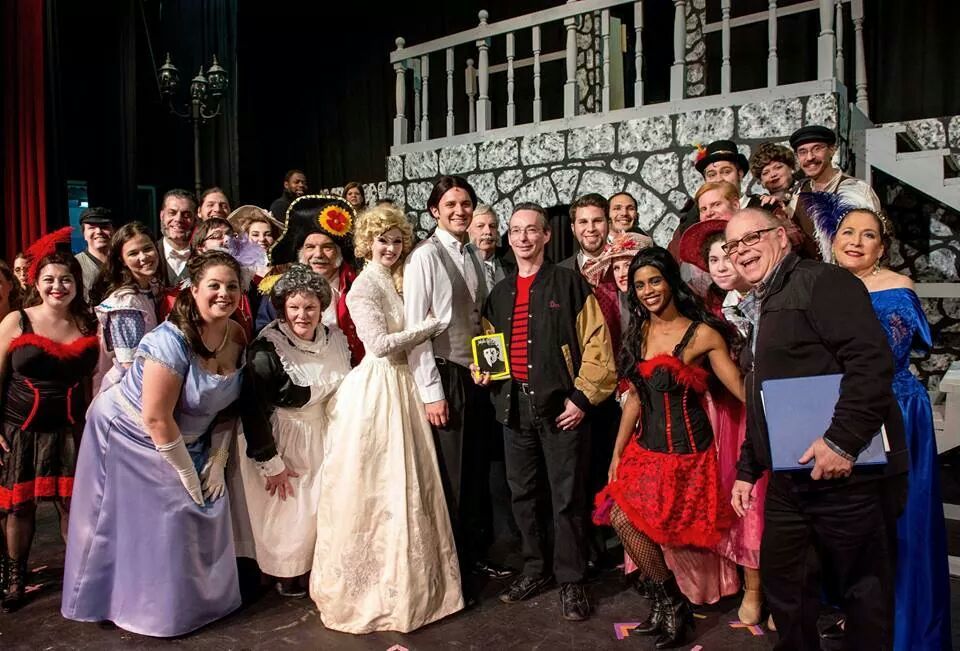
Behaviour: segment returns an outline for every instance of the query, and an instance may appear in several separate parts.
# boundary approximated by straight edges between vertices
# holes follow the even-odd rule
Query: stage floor
[[[562,620],[559,613],[559,591],[556,587],[528,601],[508,606],[495,599],[502,584],[479,579],[483,592],[477,606],[408,635],[386,633],[355,636],[325,630],[310,599],[289,600],[267,591],[232,615],[193,634],[170,641],[139,636],[105,624],[86,624],[64,620],[59,613],[63,547],[58,538],[55,511],[50,505],[42,505],[32,561],[33,599],[19,613],[0,615],[0,649],[168,649],[172,646],[189,649],[303,649],[370,650],[407,649],[414,651],[433,649],[654,649],[652,638],[617,639],[617,624],[639,621],[646,616],[647,606],[615,571],[593,580],[588,587],[595,613],[587,622],[575,623]],[[696,634],[683,649],[752,651],[773,648],[776,634],[761,628],[732,627],[739,601],[736,597],[723,600],[715,606],[697,607]],[[960,580],[952,580],[954,648],[960,648]]]

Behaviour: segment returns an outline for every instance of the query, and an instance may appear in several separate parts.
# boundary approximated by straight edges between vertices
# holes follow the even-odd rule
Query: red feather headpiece
[[[43,236],[26,249],[23,256],[29,260],[29,264],[27,278],[29,284],[32,285],[36,282],[40,261],[46,256],[55,252],[58,246],[69,242],[72,234],[72,227],[67,226]]]

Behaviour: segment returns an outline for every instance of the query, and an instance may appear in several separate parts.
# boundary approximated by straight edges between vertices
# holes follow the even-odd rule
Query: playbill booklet
[[[474,337],[471,342],[474,363],[479,368],[481,373],[490,373],[490,380],[500,380],[510,378],[510,371],[504,333],[493,333]]]

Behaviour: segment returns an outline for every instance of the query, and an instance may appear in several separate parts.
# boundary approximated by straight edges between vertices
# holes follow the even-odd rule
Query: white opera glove
[[[156,445],[156,450],[176,471],[183,486],[196,504],[200,506],[204,506],[204,501],[199,477],[182,436],[178,436],[176,440],[165,444]]]
[[[202,482],[204,496],[211,502],[216,500],[223,496],[226,490],[225,469],[229,456],[229,450],[236,421],[232,419],[224,423],[218,424],[211,435],[211,446],[208,459],[200,474]]]

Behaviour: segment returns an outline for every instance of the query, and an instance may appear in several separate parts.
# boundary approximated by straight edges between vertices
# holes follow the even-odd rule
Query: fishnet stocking
[[[645,578],[660,583],[666,581],[670,576],[670,571],[666,564],[660,546],[632,524],[624,512],[615,504],[612,508],[610,514],[610,520],[624,547]]]

